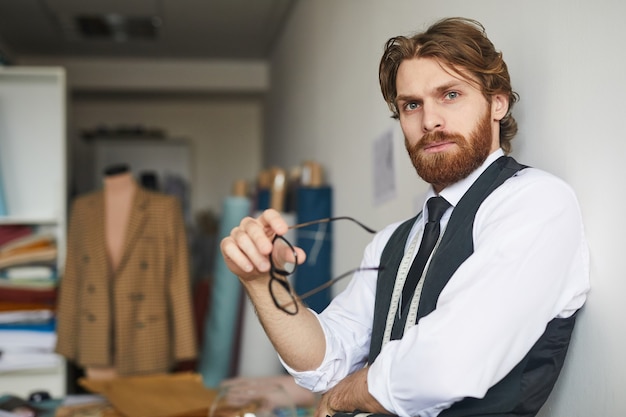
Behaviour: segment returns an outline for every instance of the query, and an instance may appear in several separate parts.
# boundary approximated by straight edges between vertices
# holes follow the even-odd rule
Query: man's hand
[[[337,412],[352,412],[356,410],[375,413],[391,414],[389,411],[385,410],[375,398],[369,394],[367,383],[367,368],[364,368],[346,377],[334,387],[323,395],[320,400],[314,417],[322,417],[331,416]]]
[[[226,264],[231,271],[243,281],[253,281],[263,276],[267,277],[270,267],[269,256],[273,248],[272,241],[275,235],[285,234],[288,230],[288,226],[280,213],[272,209],[268,209],[257,218],[245,217],[239,225],[232,229],[231,233],[221,241],[220,246]],[[298,255],[298,263],[303,263],[307,255],[299,248],[295,248]]]
[[[290,228],[278,211],[268,208],[257,218],[246,217],[221,242],[221,250],[226,264],[230,271],[238,277],[253,304],[262,326],[276,350],[287,365],[297,371],[315,370],[322,362],[326,349],[325,335],[316,316],[302,304],[297,315],[290,315],[276,307],[268,286],[271,279],[270,272],[271,266],[270,257],[274,248],[273,240],[276,235],[284,235]],[[306,254],[302,249],[295,247],[298,264],[305,262]],[[277,252],[275,261],[280,265],[291,260],[281,258],[281,253]]]

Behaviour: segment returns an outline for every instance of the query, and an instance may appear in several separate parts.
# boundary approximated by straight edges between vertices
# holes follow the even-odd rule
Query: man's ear
[[[507,95],[501,94],[496,94],[492,96],[491,106],[491,110],[492,116],[494,121],[499,121],[503,119],[506,115],[508,111],[509,107],[509,99]]]

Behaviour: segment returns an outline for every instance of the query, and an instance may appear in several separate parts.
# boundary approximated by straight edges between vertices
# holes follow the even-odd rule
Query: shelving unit
[[[62,68],[42,67],[0,67],[0,171],[6,209],[6,215],[0,217],[0,225],[24,224],[32,226],[38,232],[54,233],[58,251],[57,269],[61,278],[65,256],[67,198],[66,81],[65,72]],[[57,364],[41,368],[0,372],[0,394],[8,393],[25,397],[35,390],[45,390],[55,397],[63,397],[66,393],[66,367],[64,359],[57,355]]]

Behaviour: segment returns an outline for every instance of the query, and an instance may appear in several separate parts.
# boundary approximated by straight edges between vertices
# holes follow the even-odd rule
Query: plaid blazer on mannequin
[[[112,272],[107,252],[105,234],[104,191],[99,191],[78,197],[72,205],[64,276],[60,283],[60,292],[57,307],[57,340],[56,351],[71,361],[83,367],[94,366],[114,367],[120,375],[129,375],[171,371],[177,362],[194,359],[197,353],[194,329],[189,270],[189,259],[185,228],[178,198],[137,188],[127,228],[122,258],[117,269]]]

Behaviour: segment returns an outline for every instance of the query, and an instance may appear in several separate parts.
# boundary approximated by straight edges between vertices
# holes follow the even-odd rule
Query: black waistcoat
[[[498,383],[489,389],[484,398],[465,398],[441,413],[441,417],[491,416],[495,417],[518,416],[534,416],[547,399],[561,370],[569,343],[575,320],[573,316],[566,319],[554,319],[548,323],[544,333],[518,365]],[[454,209],[436,253],[434,253],[428,270],[426,274],[418,309],[417,321],[434,310],[440,293],[456,270],[473,252],[473,223],[477,210],[490,193],[518,171],[525,168],[510,157],[501,157],[487,168],[465,194]],[[383,335],[397,272],[402,258],[406,241],[415,217],[402,224],[392,235],[381,256],[381,269],[378,276],[374,318],[369,358],[369,363],[373,362],[381,350]]]

